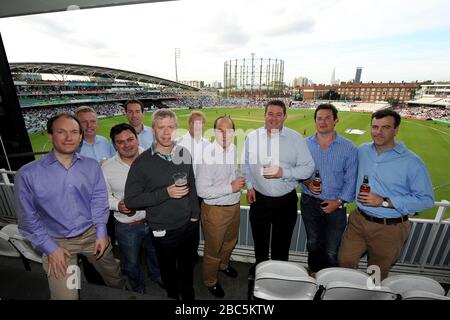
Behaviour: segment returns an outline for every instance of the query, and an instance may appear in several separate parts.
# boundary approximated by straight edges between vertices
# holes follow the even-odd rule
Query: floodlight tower
[[[177,63],[177,59],[180,58],[180,48],[175,48],[175,68],[176,80],[178,83],[178,78]]]

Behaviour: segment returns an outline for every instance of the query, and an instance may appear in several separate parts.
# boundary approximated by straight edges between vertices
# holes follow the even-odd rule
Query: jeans
[[[320,206],[320,201],[311,197],[302,195],[301,202],[301,212],[307,235],[308,264],[309,268],[312,272],[316,272],[322,269],[330,267],[336,267],[339,248],[342,236],[347,224],[346,212],[346,208],[339,208],[329,214],[323,212]]]
[[[122,255],[122,269],[124,273],[128,278],[132,290],[136,292],[143,293],[145,292],[145,280],[143,272],[140,265],[140,252],[142,246],[144,250],[149,277],[154,281],[160,279],[160,270],[156,252],[152,243],[151,235],[151,231],[147,223],[139,224],[127,224],[116,221],[115,230],[117,239]]]

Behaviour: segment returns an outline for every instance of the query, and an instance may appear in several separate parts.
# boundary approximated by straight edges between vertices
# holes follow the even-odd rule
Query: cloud
[[[313,19],[303,19],[305,20],[292,21],[288,23],[281,24],[273,26],[271,29],[266,32],[266,35],[271,36],[295,35],[302,33],[310,33],[314,30],[315,22]]]

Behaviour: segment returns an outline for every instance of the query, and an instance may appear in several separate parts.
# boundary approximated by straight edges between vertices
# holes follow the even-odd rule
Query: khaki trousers
[[[237,242],[238,238],[240,219],[240,203],[234,205],[221,207],[220,206],[208,205],[203,202],[201,208],[202,212],[201,216],[204,238],[203,277],[204,285],[208,287],[215,285],[217,282],[217,275],[219,270],[227,269],[231,254]]]
[[[368,265],[379,265],[381,272],[381,281],[388,276],[389,270],[398,258],[405,242],[408,238],[411,226],[409,221],[389,225],[381,224],[366,220],[356,209],[350,215],[347,227],[343,235],[340,248],[338,261],[339,267],[356,268],[361,257],[367,250],[368,256]]]
[[[108,247],[101,258],[97,260],[93,253],[96,239],[96,228],[92,227],[82,234],[76,237],[68,239],[54,239],[60,246],[68,251],[72,255],[67,260],[67,266],[77,266],[77,254],[83,254],[100,274],[107,285],[114,288],[125,289],[126,280],[122,277],[119,264],[114,258],[111,243]],[[48,277],[51,299],[58,300],[75,300],[79,298],[77,289],[71,289],[69,283],[74,283],[73,279],[75,274],[73,272],[66,274],[63,278],[57,279],[53,275]],[[48,257],[43,255],[43,268],[48,275]]]

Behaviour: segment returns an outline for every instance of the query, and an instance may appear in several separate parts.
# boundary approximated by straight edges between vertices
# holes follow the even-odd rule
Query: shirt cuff
[[[42,245],[40,249],[46,256],[48,256],[55,251],[60,247],[53,239],[49,239]]]
[[[119,211],[118,205],[119,205],[120,200],[115,199],[111,201],[111,203],[110,210],[117,211]]]
[[[283,178],[284,179],[290,179],[288,178],[292,177],[292,172],[291,168],[285,168],[281,167],[283,171],[282,179]]]
[[[97,224],[96,227],[96,237],[97,239],[101,238],[106,237],[108,236],[106,226],[106,224]]]

